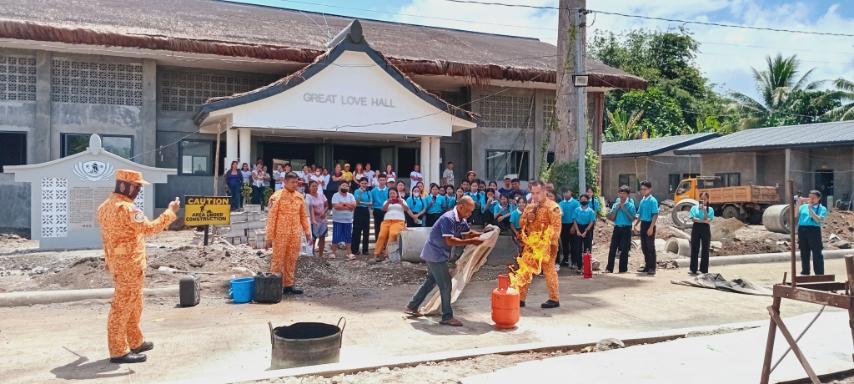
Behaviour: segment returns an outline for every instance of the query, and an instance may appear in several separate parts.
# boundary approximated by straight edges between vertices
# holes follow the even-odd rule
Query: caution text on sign
[[[230,224],[230,206],[229,197],[213,196],[185,196],[185,214],[184,221],[186,226],[222,225],[226,225]]]

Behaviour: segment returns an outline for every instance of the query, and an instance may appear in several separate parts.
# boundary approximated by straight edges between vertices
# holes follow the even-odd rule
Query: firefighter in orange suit
[[[99,206],[97,214],[102,233],[102,239],[107,267],[113,278],[115,290],[108,321],[108,345],[112,363],[136,363],[145,361],[147,356],[141,353],[153,349],[153,343],[144,340],[140,327],[140,320],[143,304],[144,270],[147,262],[145,251],[144,236],[152,235],[163,230],[176,219],[176,213],[179,208],[178,198],[155,220],[149,221],[141,210],[134,205],[134,201],[144,184],[148,184],[139,172],[128,170],[117,170],[115,191]]]
[[[273,248],[273,253],[271,261],[271,272],[281,274],[283,281],[283,294],[303,294],[302,290],[295,287],[295,275],[298,257],[300,253],[302,235],[310,245],[311,243],[311,231],[303,194],[297,191],[299,177],[295,172],[290,172],[285,175],[284,188],[277,191],[270,197],[266,231],[266,245]]]
[[[529,184],[532,202],[528,204],[520,221],[522,233],[542,232],[550,228],[552,229],[550,248],[547,253],[549,256],[548,260],[543,260],[541,265],[544,273],[549,294],[549,299],[540,306],[546,309],[559,307],[559,299],[558,278],[555,266],[555,259],[561,231],[561,210],[558,204],[552,199],[546,196],[546,187],[540,182],[534,181]],[[520,289],[520,304],[524,307],[528,289],[527,285]]]

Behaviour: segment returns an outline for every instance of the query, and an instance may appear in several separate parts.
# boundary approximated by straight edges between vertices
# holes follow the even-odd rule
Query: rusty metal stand
[[[834,275],[796,276],[795,231],[795,205],[793,200],[790,207],[791,249],[791,283],[786,283],[785,274],[783,283],[773,286],[773,304],[767,308],[770,316],[769,328],[760,384],[768,384],[772,368],[771,364],[776,334],[778,328],[810,379],[815,384],[820,384],[819,379],[787,327],[780,316],[780,309],[783,298],[787,299],[818,304],[840,308],[848,310],[851,335],[854,341],[854,256],[845,256],[847,282],[836,282]],[[791,199],[793,187],[793,181],[789,180],[787,194]]]

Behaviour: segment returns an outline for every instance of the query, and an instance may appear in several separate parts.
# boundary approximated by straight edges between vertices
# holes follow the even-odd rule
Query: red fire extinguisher
[[[583,254],[583,277],[586,279],[592,278],[592,257],[589,251],[588,251]]]

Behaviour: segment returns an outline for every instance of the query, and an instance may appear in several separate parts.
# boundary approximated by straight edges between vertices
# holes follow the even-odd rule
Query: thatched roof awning
[[[330,30],[342,30],[353,18],[254,5],[205,0],[141,0],[130,2],[119,0],[92,0],[84,2],[53,0],[28,1],[0,0],[0,38],[49,42],[158,50],[310,64],[326,50],[325,43],[330,39],[322,26]],[[408,75],[436,75],[469,77],[475,80],[504,80],[555,83],[555,46],[534,39],[364,19],[365,35],[388,60]],[[589,86],[615,88],[643,88],[647,83],[642,79],[588,58]]]

